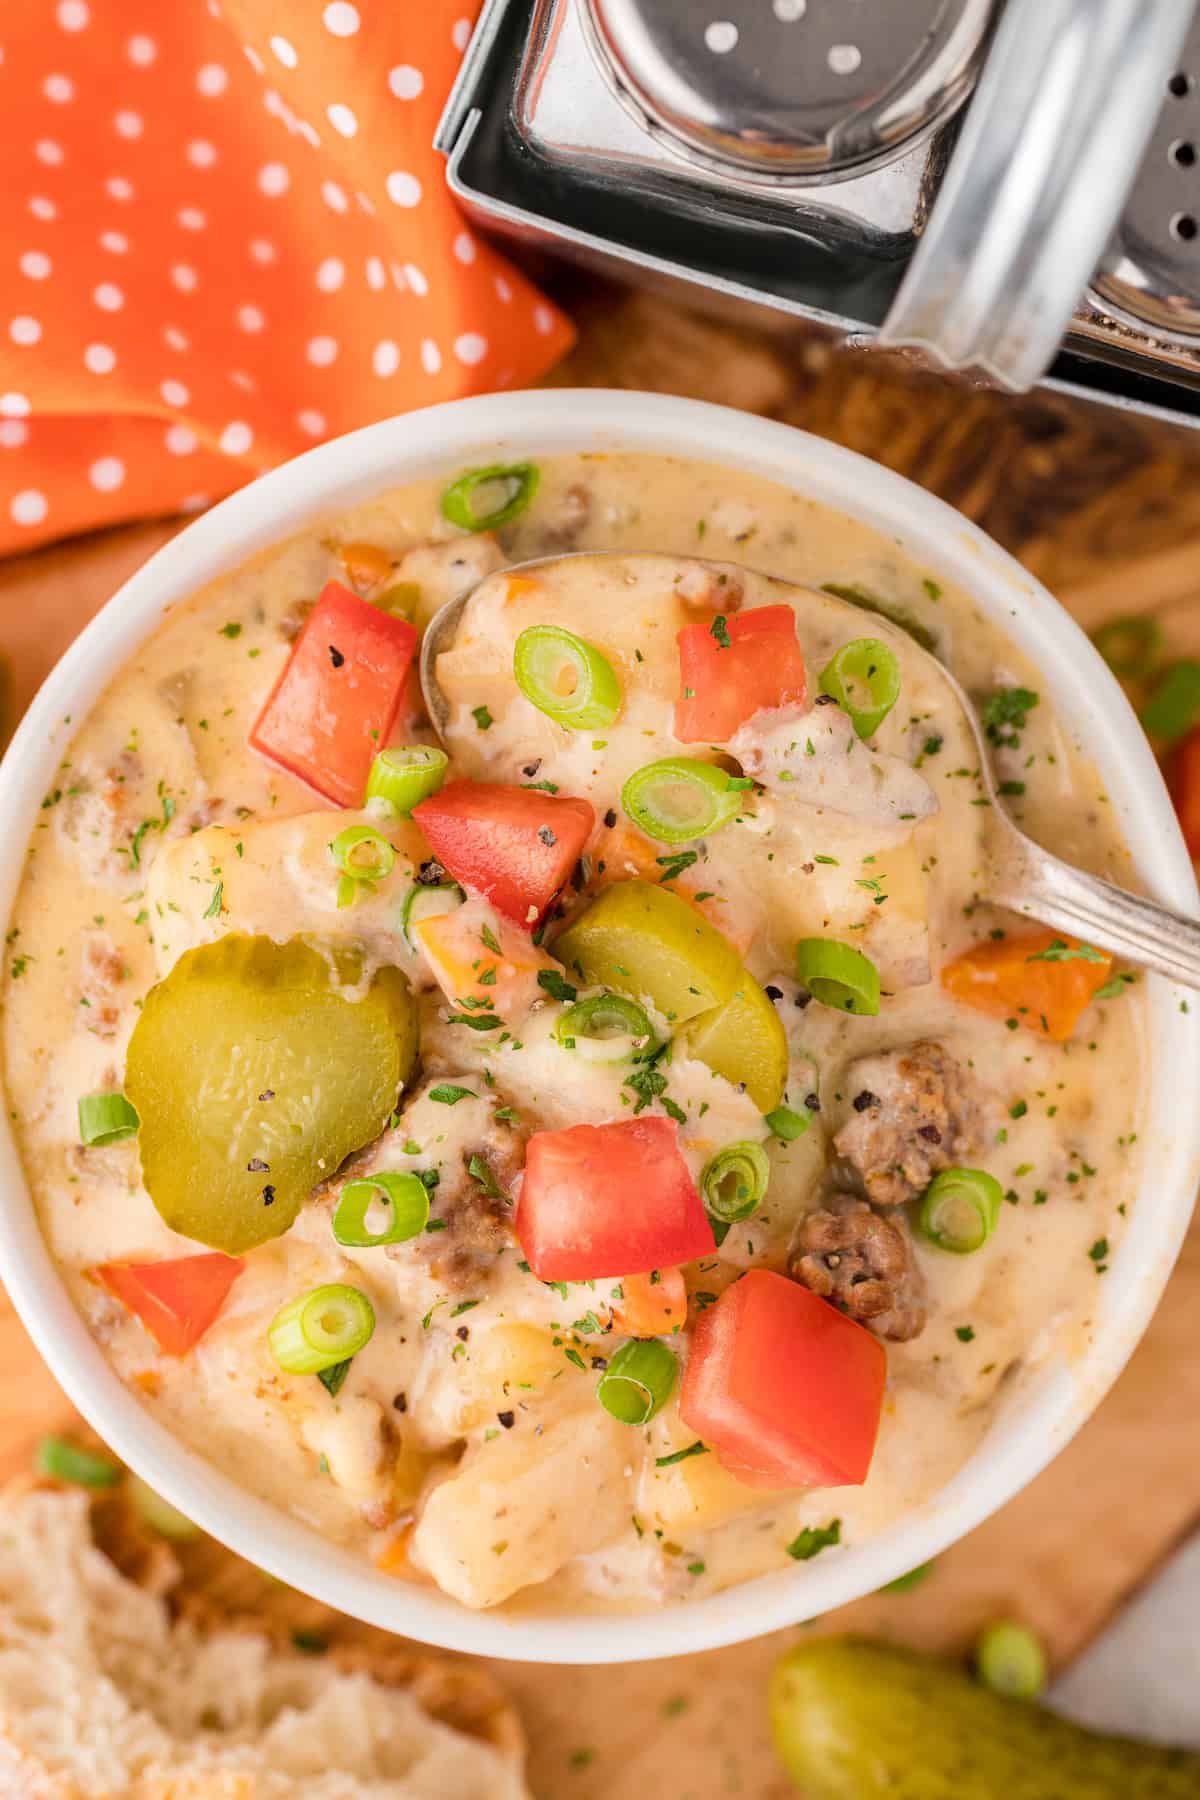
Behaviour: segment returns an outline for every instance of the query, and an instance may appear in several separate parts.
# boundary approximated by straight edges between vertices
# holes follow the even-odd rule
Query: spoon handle
[[[1030,843],[1020,872],[1008,869],[1010,893],[995,892],[994,897],[1014,910],[1165,975],[1193,989],[1200,990],[1200,921],[1128,892],[1103,879],[1072,867]]]

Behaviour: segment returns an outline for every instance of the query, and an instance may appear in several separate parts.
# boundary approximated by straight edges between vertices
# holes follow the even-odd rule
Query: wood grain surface
[[[1054,588],[1087,627],[1134,610],[1159,613],[1175,649],[1200,653],[1200,446],[1192,435],[1042,396],[1020,401],[918,375],[870,354],[847,354],[789,324],[760,329],[559,277],[556,285],[582,321],[581,344],[553,380],[694,394],[784,419],[864,451],[940,493],[977,520]],[[1200,1231],[1194,1228],[1152,1327],[1115,1389],[1067,1450],[1024,1493],[942,1558],[926,1581],[907,1594],[874,1596],[802,1630],[865,1629],[931,1648],[962,1652],[982,1624],[1002,1614],[1023,1618],[1044,1636],[1056,1666],[1076,1654],[1200,1516]],[[766,1673],[795,1631],[720,1652],[623,1669],[496,1666],[521,1706],[532,1743],[532,1787],[545,1800],[702,1800],[729,1793],[780,1800],[789,1792],[769,1753],[764,1700]],[[178,525],[165,521],[130,527],[0,565],[0,649],[11,663],[15,704],[23,704],[81,625]],[[0,1477],[25,1466],[41,1433],[71,1425],[73,1416],[4,1300],[0,1303]],[[211,1542],[185,1547],[185,1578],[195,1588],[240,1609],[249,1605],[346,1641],[370,1638],[370,1631],[279,1588]]]

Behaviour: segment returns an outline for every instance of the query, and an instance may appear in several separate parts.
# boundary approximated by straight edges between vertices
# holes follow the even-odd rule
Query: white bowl
[[[1182,991],[1155,977],[1148,984],[1154,1081],[1144,1136],[1145,1170],[1131,1225],[1097,1294],[1097,1327],[1087,1355],[1041,1373],[1001,1411],[975,1454],[934,1498],[865,1543],[699,1600],[633,1616],[514,1617],[468,1612],[451,1599],[398,1581],[242,1489],[157,1424],[114,1374],[74,1308],[42,1241],[7,1122],[0,1136],[0,1273],[24,1322],[64,1390],[120,1457],[206,1531],[286,1583],[389,1631],[462,1651],[554,1663],[628,1661],[703,1650],[790,1625],[870,1592],[939,1553],[1015,1494],[1061,1449],[1102,1398],[1136,1345],[1164,1288],[1189,1218],[1200,1165],[1200,1005],[1181,1011]],[[509,394],[461,401],[381,423],[320,447],[233,495],[186,529],[125,585],[60,662],[36,699],[0,767],[0,918],[8,915],[41,801],[73,731],[110,679],[174,604],[326,510],[347,506],[404,481],[480,463],[586,449],[693,455],[785,483],[888,534],[924,565],[959,582],[1039,667],[1064,725],[1078,734],[1099,768],[1148,892],[1185,912],[1198,904],[1194,876],[1161,777],[1134,714],[1094,648],[1049,593],[977,529],[936,498],[862,457],[776,423],[688,400],[626,392],[586,390]]]

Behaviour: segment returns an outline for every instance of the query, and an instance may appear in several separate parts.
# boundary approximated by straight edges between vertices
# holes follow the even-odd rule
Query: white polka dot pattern
[[[0,553],[74,530],[172,508],[195,509],[316,441],[406,408],[535,378],[570,341],[566,324],[455,212],[431,135],[481,0],[245,0],[163,5],[146,0],[12,0],[0,24],[0,64],[19,95],[24,141],[8,146],[0,212]]]

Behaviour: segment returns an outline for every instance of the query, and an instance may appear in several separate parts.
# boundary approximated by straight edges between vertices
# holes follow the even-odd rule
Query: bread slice
[[[0,1496],[0,1800],[526,1800],[518,1726],[488,1678],[463,1664],[398,1647],[377,1658],[358,1652],[358,1667],[334,1654],[316,1657],[278,1648],[254,1629],[205,1628],[190,1617],[173,1618],[165,1599],[163,1557],[145,1562],[146,1585],[127,1578],[93,1541],[88,1496],[83,1492],[32,1488]]]

